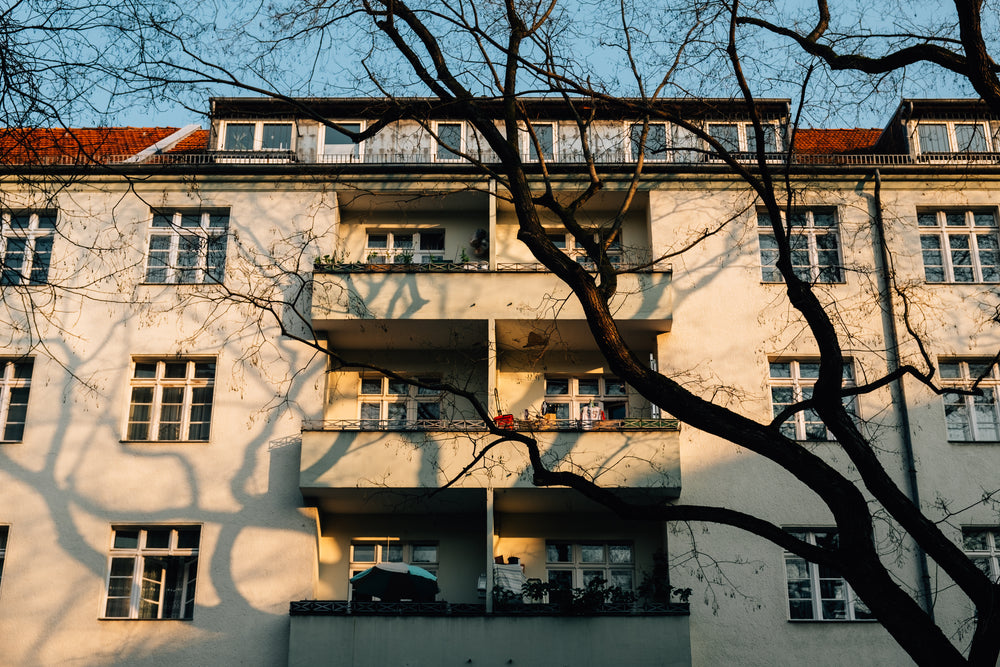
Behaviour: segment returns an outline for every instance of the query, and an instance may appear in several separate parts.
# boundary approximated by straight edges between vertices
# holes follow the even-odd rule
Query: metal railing
[[[423,165],[438,164],[443,166],[469,164],[468,159],[456,157],[443,159],[428,151],[396,152],[354,155],[320,155],[307,159],[291,151],[207,151],[201,152],[155,153],[138,161],[134,154],[118,155],[89,154],[21,157],[16,161],[8,161],[0,157],[0,163],[9,166],[74,166],[78,167],[168,165],[206,166],[211,165],[240,165],[269,166],[315,164],[342,165]],[[993,152],[954,153],[895,154],[795,154],[790,157],[785,153],[770,153],[765,156],[768,163],[777,166],[788,163],[794,166],[847,166],[936,165],[979,166],[1000,164],[1000,153]],[[647,157],[645,162],[648,167],[659,165],[724,165],[723,161],[716,155],[701,150],[689,155],[679,151],[677,155]],[[632,166],[636,161],[628,151],[600,151],[593,156],[594,162],[603,165]],[[552,166],[581,164],[586,161],[580,151],[563,151],[554,156],[549,162]],[[482,163],[495,164],[500,161],[493,152],[483,151],[471,157]],[[757,161],[757,155],[750,153],[737,153],[732,156],[739,162],[751,165]]]
[[[398,432],[482,432],[487,430],[483,422],[477,419],[425,419],[411,420],[389,419],[337,419],[333,420],[303,420],[302,431],[375,431]],[[509,430],[532,432],[545,431],[579,432],[588,431],[679,431],[679,422],[675,419],[628,418],[622,419],[591,420],[583,419],[545,419],[514,420]]]
[[[466,603],[450,603],[442,601],[428,602],[364,602],[340,600],[301,600],[290,602],[289,615],[294,616],[481,616],[487,615],[486,604]],[[492,614],[498,616],[627,616],[643,615],[685,616],[690,614],[689,603],[606,603],[584,613],[577,611],[569,611],[562,605],[544,603],[530,604],[511,604],[499,605]]]

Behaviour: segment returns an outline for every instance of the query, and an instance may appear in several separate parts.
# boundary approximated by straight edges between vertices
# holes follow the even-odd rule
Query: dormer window
[[[462,159],[460,153],[465,152],[465,141],[463,124],[459,122],[440,122],[436,124],[435,130],[437,138],[436,157],[437,161],[449,161]]]
[[[346,134],[335,128],[326,126],[324,134],[323,151],[324,156],[340,156],[325,158],[329,161],[335,162],[357,160],[363,152],[363,142],[357,144]],[[334,121],[348,132],[359,133],[363,130],[363,123],[359,121],[346,122]]]
[[[547,162],[554,160],[555,150],[555,135],[554,124],[550,123],[531,123],[531,130],[534,134],[534,141],[526,129],[524,134],[527,145],[527,150],[528,160],[534,162],[539,162],[539,146],[541,150],[541,157]]]
[[[254,150],[277,151],[292,151],[293,124],[289,122],[258,122],[227,122],[224,127],[222,149],[230,151],[249,151]]]
[[[920,122],[917,126],[917,137],[920,153],[979,152],[989,152],[990,149],[986,124],[982,122]]]
[[[714,139],[727,151],[731,153],[744,152],[756,153],[757,147],[756,132],[752,123],[719,123],[708,125],[708,133]],[[764,152],[769,153],[778,153],[778,135],[777,126],[772,123],[764,123],[762,127],[764,135]]]

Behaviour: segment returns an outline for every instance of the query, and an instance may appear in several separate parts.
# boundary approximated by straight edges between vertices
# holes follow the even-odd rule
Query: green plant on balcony
[[[682,603],[687,603],[692,593],[692,588],[675,588],[669,582],[669,565],[668,558],[661,548],[653,554],[653,568],[651,572],[644,572],[642,580],[638,587],[638,596],[647,603],[670,604],[673,597]]]
[[[572,588],[553,582],[543,582],[538,579],[529,579],[524,585],[523,596],[535,602],[541,602],[547,598],[550,605],[554,605],[563,614],[588,614],[603,611],[607,604],[633,604],[637,599],[635,593],[617,586],[607,586],[606,580],[599,578],[592,578],[584,588]]]
[[[404,264],[408,265],[413,263],[414,256],[412,252],[403,252],[398,254],[396,258],[398,263]]]

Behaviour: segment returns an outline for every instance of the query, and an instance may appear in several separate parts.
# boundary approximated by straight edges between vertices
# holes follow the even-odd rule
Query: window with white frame
[[[920,153],[979,152],[990,152],[988,127],[985,122],[967,122],[921,122],[917,124],[917,136]]]
[[[130,386],[131,392],[126,437],[130,441],[205,441],[209,439],[216,364],[214,360],[194,360],[172,359],[162,360],[136,359],[133,364]]]
[[[745,152],[757,153],[757,142],[755,129],[753,123],[709,123],[708,128],[708,134],[714,139],[729,153]],[[762,129],[764,136],[764,152],[769,153],[775,153],[779,150],[778,143],[778,130],[777,125],[770,123],[762,123]]]
[[[364,142],[356,143],[345,133],[333,127],[324,126],[324,138],[322,154],[326,156],[326,161],[345,161],[358,160],[363,153]],[[357,121],[346,122],[340,121],[334,121],[348,132],[359,133],[365,128],[363,122]]]
[[[649,123],[645,125],[641,124],[632,124],[630,131],[631,161],[637,161],[642,154],[645,161],[665,161],[670,160],[668,138],[667,125],[663,123]],[[643,139],[643,132],[644,128],[646,133]]]
[[[769,381],[772,407],[772,415],[776,416],[789,406],[812,398],[814,383],[819,377],[819,361],[794,360],[775,360],[769,362],[770,377]],[[828,430],[814,409],[805,409],[797,412],[780,425],[780,429],[783,435],[791,439],[803,441],[821,441],[832,440],[833,436]],[[854,385],[853,363],[845,361],[842,372],[843,386],[850,387]],[[856,419],[857,417],[856,396],[848,396],[843,398],[844,408]]]
[[[17,359],[0,359],[0,423],[3,427],[2,441],[9,442],[22,441],[26,420],[26,414],[33,367],[33,360],[29,358],[19,358]]]
[[[401,380],[382,376],[362,376],[360,380],[359,395],[359,413],[361,428],[398,428],[428,420],[441,420],[441,395],[439,391],[413,385]],[[418,378],[417,381],[429,384],[439,382],[439,378]]]
[[[435,126],[436,141],[437,145],[435,154],[437,161],[448,161],[461,159],[460,153],[465,153],[465,136],[463,122],[438,122]]]
[[[547,414],[554,414],[556,419],[625,419],[628,415],[628,392],[627,385],[619,379],[609,376],[582,376],[578,377],[545,377],[545,404],[543,412]]]
[[[541,156],[545,162],[549,162],[553,161],[556,153],[555,148],[555,125],[552,123],[531,123],[530,128],[530,133],[526,128],[524,133],[527,146],[528,161],[539,162],[539,146],[541,150]],[[530,135],[534,133],[534,138]]]
[[[926,281],[933,283],[987,283],[1000,282],[1000,248],[997,219],[994,210],[972,209],[918,211],[922,256]]]
[[[989,528],[981,527],[962,527],[963,549],[966,554],[981,571],[992,581],[996,582],[1000,581],[1000,529],[993,527]]]
[[[573,258],[579,263],[590,269],[594,268],[594,263],[587,254],[586,250],[576,239],[572,234],[564,230],[546,230],[546,236],[555,247]],[[607,247],[606,252],[610,263],[614,266],[620,266],[623,262],[623,246],[621,240],[622,232],[620,231]],[[593,238],[596,244],[601,242],[601,232],[595,232]]]
[[[805,281],[823,283],[843,282],[843,276],[836,209],[832,208],[794,210],[784,226],[789,238],[791,261],[796,276]],[[763,282],[772,283],[784,282],[776,265],[779,254],[778,244],[767,211],[757,211],[758,232]]]
[[[225,122],[222,143],[223,150],[240,151],[250,151],[254,150],[271,151],[291,151],[293,147],[293,122],[242,121]]]
[[[789,552],[784,554],[790,620],[828,620],[849,621],[874,620],[874,616],[839,573],[826,566],[816,564]],[[836,548],[838,544],[838,533],[832,530],[788,530],[794,537],[821,548]]]
[[[409,230],[389,231],[375,230],[367,232],[365,254],[366,262],[370,264],[423,264],[444,262],[445,232],[439,229],[423,229],[419,230]]]
[[[972,359],[970,360],[941,360],[938,365],[943,388],[971,389],[975,381],[982,377],[978,387],[982,395],[964,395],[952,393],[944,393],[945,416],[949,441],[959,442],[968,441],[980,441],[995,442],[1000,441],[1000,409],[998,405],[997,394],[1000,389],[1000,368],[990,359]]]
[[[2,577],[4,564],[6,553],[9,529],[9,526],[4,525],[0,525],[0,584],[2,584]]]
[[[23,211],[4,213],[0,219],[2,234],[0,238],[0,285],[33,285],[44,284],[48,278],[56,225],[56,211]]]
[[[161,284],[201,284],[222,283],[224,275],[228,237],[229,214],[227,210],[206,211],[166,210],[152,212],[150,227],[145,282]]]
[[[438,572],[438,544],[433,542],[404,542],[395,537],[359,539],[351,540],[349,579],[380,562],[405,563],[418,566],[434,574]],[[350,599],[358,602],[378,600],[379,598],[355,592],[351,586]]]
[[[608,587],[618,587],[626,591],[634,591],[635,581],[635,563],[633,545],[626,542],[589,542],[546,541],[546,568],[548,582],[565,589],[584,588],[594,579],[603,579]]]
[[[200,534],[199,526],[150,525],[146,526],[117,526],[113,528],[104,611],[104,618],[141,619],[170,619],[191,620],[193,615]]]

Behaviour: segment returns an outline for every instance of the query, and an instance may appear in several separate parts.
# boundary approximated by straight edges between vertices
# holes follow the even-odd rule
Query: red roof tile
[[[110,128],[80,128],[74,129],[52,128],[26,129],[20,128],[0,129],[0,164],[18,164],[87,161],[133,155],[176,132],[178,128],[149,128],[114,127]]]
[[[795,136],[795,152],[801,154],[834,154],[863,151],[872,147],[878,140],[882,133],[882,129],[871,129],[856,128],[852,129],[799,129]]]
[[[171,153],[205,153],[208,149],[208,144],[209,130],[201,129],[190,133],[166,152]]]

